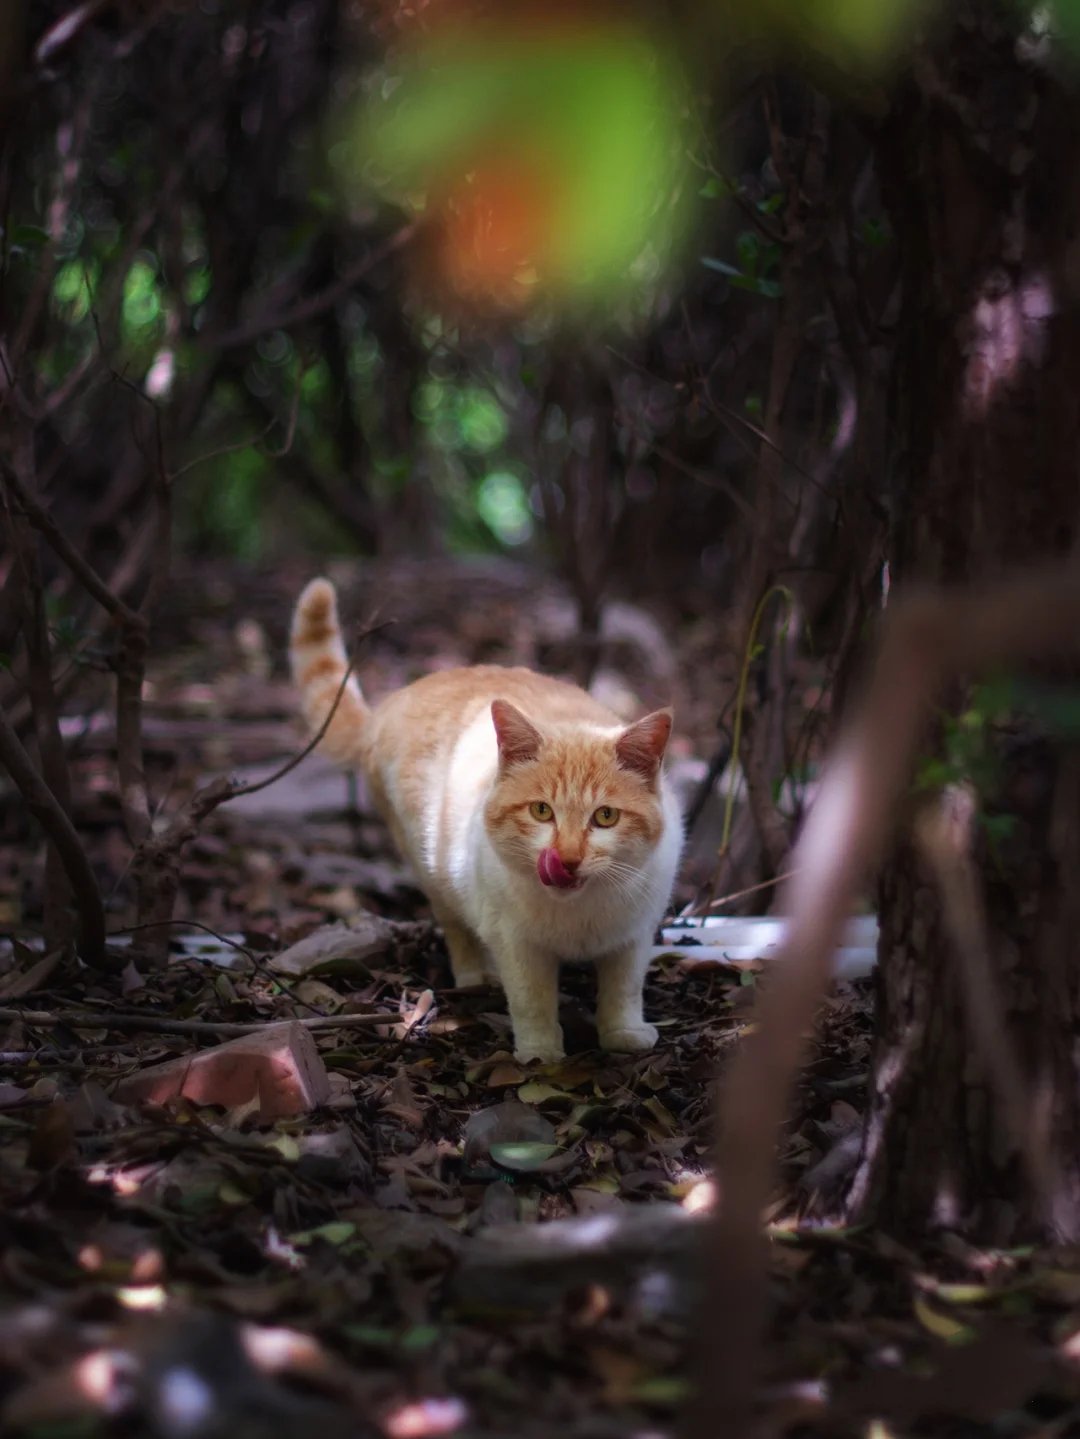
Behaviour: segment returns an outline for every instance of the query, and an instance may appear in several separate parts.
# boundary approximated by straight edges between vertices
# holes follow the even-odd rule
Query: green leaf
[[[1017,816],[1010,814],[1004,814],[988,815],[980,812],[979,822],[992,843],[1001,843],[1010,838],[1015,831],[1017,822]]]
[[[701,264],[705,267],[730,277],[742,277],[742,271],[725,261],[710,257],[701,257]]]
[[[356,1235],[356,1225],[346,1221],[332,1221],[315,1228],[290,1235],[289,1240],[294,1246],[301,1247],[309,1245],[317,1240],[322,1240],[336,1247],[340,1247]]]
[[[299,1160],[301,1152],[299,1143],[294,1136],[287,1134],[276,1135],[265,1147],[279,1153],[283,1159],[289,1162],[295,1162]]]
[[[717,176],[710,176],[698,192],[699,198],[710,199],[726,198],[732,193],[731,188],[723,179]]]
[[[558,1151],[558,1145],[535,1142],[493,1143],[490,1148],[490,1157],[500,1167],[517,1172],[529,1172],[539,1168]]]
[[[1080,0],[1055,0],[1050,10],[1062,37],[1074,52],[1080,52]]]
[[[827,56],[831,64],[858,73],[880,71],[895,60],[929,8],[927,0],[724,0],[745,28],[796,49],[804,58],[807,52]]]
[[[100,1414],[94,1413],[37,1422],[21,1427],[20,1432],[26,1439],[103,1439],[106,1434],[105,1424]]]
[[[921,792],[939,790],[956,779],[956,771],[953,765],[942,760],[931,759],[924,762],[918,770],[915,783],[916,790]]]
[[[684,1377],[675,1375],[654,1375],[633,1383],[630,1390],[631,1396],[640,1401],[666,1407],[673,1407],[682,1403],[690,1392],[692,1387],[689,1380]]]
[[[474,1165],[488,1155],[495,1159],[495,1149],[512,1152],[519,1147],[528,1151],[531,1145],[555,1151],[555,1131],[553,1125],[535,1109],[515,1098],[475,1112],[465,1126],[463,1153],[466,1165]]]
[[[754,279],[757,275],[761,257],[761,241],[754,231],[742,231],[736,239],[736,251],[746,279]]]
[[[12,245],[25,249],[41,249],[48,241],[49,237],[47,231],[38,226],[30,225],[18,225],[11,231],[10,240]]]
[[[428,1324],[418,1324],[409,1328],[402,1336],[400,1342],[401,1349],[407,1353],[419,1353],[434,1346],[442,1336],[442,1332],[437,1326]]]
[[[383,1350],[390,1350],[396,1347],[398,1337],[396,1331],[387,1327],[355,1323],[342,1324],[342,1332],[347,1338],[372,1348]]]
[[[969,1342],[975,1335],[974,1328],[936,1309],[920,1295],[916,1295],[913,1301],[913,1309],[917,1318],[924,1328],[936,1337],[948,1343],[956,1344]]]
[[[972,1283],[938,1283],[934,1289],[935,1295],[946,1303],[957,1305],[975,1305],[998,1302],[1007,1292],[1004,1288]]]

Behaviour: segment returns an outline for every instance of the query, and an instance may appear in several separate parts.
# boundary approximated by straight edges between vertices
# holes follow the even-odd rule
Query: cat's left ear
[[[496,733],[501,764],[512,765],[537,758],[542,742],[541,735],[522,712],[509,702],[501,699],[495,699],[491,706],[492,719]]]
[[[653,712],[629,727],[618,739],[615,746],[617,759],[620,766],[637,774],[650,783],[655,781],[666,749],[673,722],[673,712],[670,707]]]

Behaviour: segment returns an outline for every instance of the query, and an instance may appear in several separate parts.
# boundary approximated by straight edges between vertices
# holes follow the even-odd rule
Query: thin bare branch
[[[618,423],[624,426],[653,453],[662,459],[674,469],[706,487],[724,494],[746,519],[753,519],[753,506],[732,484],[720,475],[707,472],[689,464],[671,450],[658,443],[648,434],[639,428],[634,417],[622,407],[615,412]]]
[[[414,222],[402,227],[383,243],[355,262],[331,285],[286,311],[256,318],[250,323],[216,335],[207,335],[203,343],[210,348],[225,349],[241,347],[269,332],[290,329],[331,309],[367,274],[391,255],[409,243],[418,231],[418,224]]]
[[[223,445],[196,457],[173,472],[170,478],[175,481],[192,470],[211,460],[257,447],[266,440],[279,423],[276,418],[272,418],[258,434],[242,440]],[[268,458],[281,459],[290,453],[293,447],[299,414],[303,378],[307,367],[301,364],[298,371],[282,444],[278,449],[268,449],[264,451]]]
[[[300,764],[318,745],[327,733],[353,672],[355,659],[350,658],[330,709],[317,730],[301,750],[265,779],[234,788],[228,798],[232,799],[260,792],[276,783]],[[357,645],[361,644],[374,634],[395,622],[387,621],[379,623],[372,621],[363,629],[356,641]]]
[[[680,917],[692,918],[705,912],[720,908],[735,901],[777,886],[793,876],[794,871],[790,869],[774,877],[747,887],[710,900],[705,904],[692,903],[683,910]]]
[[[868,692],[853,724],[841,739],[792,858],[793,877],[783,899],[788,922],[773,978],[758,1000],[755,1027],[743,1041],[724,1080],[718,1101],[716,1171],[723,1199],[706,1244],[707,1285],[699,1323],[699,1386],[684,1418],[684,1439],[743,1438],[750,1430],[766,1306],[766,1258],[760,1220],[773,1182],[775,1142],[815,1015],[830,978],[834,953],[860,884],[880,858],[936,695],[947,676],[979,672],[1007,664],[1075,653],[1080,626],[1080,570],[1069,564],[1033,573],[997,586],[916,594],[895,605],[886,622],[880,654]]]
[[[1022,1161],[1044,1223],[1052,1224],[1058,1172],[1047,1134],[1009,1034],[1001,993],[990,959],[991,949],[986,917],[971,847],[977,800],[969,787],[949,786],[938,804],[924,812],[915,826],[916,839],[938,882],[945,922],[954,945],[961,981],[961,990],[970,1037],[997,1098],[1006,1129]]]
[[[328,713],[317,731],[300,751],[265,779],[242,785],[224,775],[197,789],[174,816],[162,833],[150,832],[138,848],[132,865],[140,890],[140,922],[149,928],[170,921],[179,887],[180,856],[184,848],[197,835],[200,824],[221,805],[235,798],[265,789],[296,767],[321,741],[334,717],[351,676],[353,663],[350,659]],[[382,626],[370,624],[359,635],[358,644]],[[164,963],[165,952],[163,947],[157,957]]]
[[[96,969],[118,973],[124,963],[114,961],[106,951],[104,910],[94,875],[72,822],[35,768],[4,712],[0,708],[0,761],[8,771],[30,812],[38,822],[59,855],[70,883],[78,920],[77,951],[82,961]]]
[[[137,622],[138,618],[135,612],[113,593],[81,553],[65,536],[48,511],[19,479],[14,470],[6,461],[0,458],[0,471],[5,483],[32,524],[44,537],[58,556],[76,576],[92,598],[115,619],[128,623]]]

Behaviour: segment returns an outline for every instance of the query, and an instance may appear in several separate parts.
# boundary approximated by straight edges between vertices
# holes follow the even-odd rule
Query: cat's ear
[[[505,700],[497,699],[492,702],[491,712],[498,743],[500,761],[507,766],[535,759],[539,752],[542,742],[540,734],[522,712]]]
[[[627,728],[615,743],[616,757],[620,766],[637,774],[651,783],[655,780],[669,739],[673,720],[673,712],[669,707],[651,713]]]

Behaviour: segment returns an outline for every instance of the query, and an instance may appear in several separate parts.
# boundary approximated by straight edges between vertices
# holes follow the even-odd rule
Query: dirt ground
[[[745,1025],[760,975],[673,955],[655,964],[646,1005],[662,1036],[654,1053],[621,1059],[596,1051],[589,971],[567,970],[562,987],[567,1061],[524,1069],[512,1059],[506,1007],[496,989],[454,992],[440,937],[386,833],[349,780],[312,755],[276,785],[218,810],[188,849],[168,968],[156,971],[131,963],[118,978],[52,965],[29,945],[41,859],[23,817],[6,803],[0,833],[0,927],[17,935],[0,953],[0,1412],[9,1435],[339,1435],[669,1436],[687,1389],[699,1227],[715,1195],[707,1176],[713,1076]],[[1080,1257],[976,1250],[945,1234],[915,1252],[878,1233],[838,1226],[835,1205],[854,1155],[870,1052],[871,984],[835,989],[782,1146],[783,1182],[771,1209],[774,1315],[763,1404],[774,1432],[1062,1435],[1080,1421],[1072,1350],[1080,1356]],[[241,576],[223,570],[180,576],[162,614],[146,698],[147,755],[153,791],[164,814],[197,782],[225,771],[258,778],[303,744],[282,659],[290,599],[307,575]],[[373,695],[441,664],[485,660],[564,666],[574,635],[565,597],[510,568],[453,577],[416,567],[346,588],[346,612],[402,616],[367,644],[358,670]],[[213,1047],[230,1033],[151,1033],[129,1017],[220,1026],[300,1020],[330,1083],[315,1110],[267,1121],[258,1104],[118,1103],[117,1086],[146,1067]],[[615,702],[642,707],[674,698],[680,717],[675,757],[695,775],[709,758],[733,676],[708,659],[716,630],[683,612],[652,620],[629,610],[606,683]],[[114,733],[103,686],[97,700],[71,702],[67,727],[78,781],[76,811],[117,932],[130,923],[127,864],[113,777]],[[274,962],[292,943],[337,922],[367,937],[352,955],[288,976]],[[146,935],[115,935],[138,961]]]

